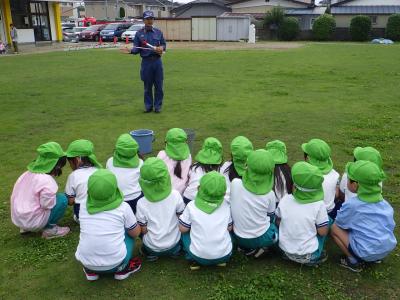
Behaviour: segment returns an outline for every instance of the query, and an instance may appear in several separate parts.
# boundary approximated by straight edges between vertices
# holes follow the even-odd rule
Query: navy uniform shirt
[[[158,29],[153,27],[150,29],[144,27],[136,32],[133,42],[135,47],[143,47],[151,49],[150,47],[145,45],[145,42],[152,45],[157,47],[161,46],[165,52],[166,48],[166,43],[162,32]],[[131,51],[132,54],[136,54],[140,53],[141,58],[146,58],[152,56],[159,56],[155,51],[151,50],[146,50],[133,48]]]

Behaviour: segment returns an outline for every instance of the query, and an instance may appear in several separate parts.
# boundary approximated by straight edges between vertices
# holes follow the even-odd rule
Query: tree
[[[386,29],[386,37],[392,40],[396,41],[400,41],[400,14],[394,14],[389,17]]]
[[[313,24],[312,30],[314,39],[322,41],[331,40],[335,30],[336,24],[335,20],[332,15],[328,14],[323,14],[316,19]]]
[[[299,23],[297,18],[293,17],[285,17],[281,23],[280,24],[278,34],[280,40],[290,41],[296,39],[300,31],[300,28]]]
[[[279,28],[285,17],[285,12],[283,8],[279,6],[275,7],[274,7],[269,11],[267,12],[264,18],[264,26],[268,28],[272,33],[276,35],[277,31],[278,33]]]
[[[352,18],[351,21],[350,28],[350,32],[352,40],[357,41],[365,41],[369,39],[370,37],[371,30],[372,26],[370,17],[369,17],[365,15],[360,15]]]

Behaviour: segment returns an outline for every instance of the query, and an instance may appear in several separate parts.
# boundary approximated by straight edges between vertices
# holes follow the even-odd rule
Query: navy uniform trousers
[[[163,67],[161,58],[157,56],[151,56],[153,57],[142,58],[141,69],[140,73],[141,79],[144,83],[144,102],[146,110],[152,110],[154,105],[154,110],[161,110],[163,99],[164,94],[163,89]],[[153,91],[153,85],[154,87],[154,94]]]

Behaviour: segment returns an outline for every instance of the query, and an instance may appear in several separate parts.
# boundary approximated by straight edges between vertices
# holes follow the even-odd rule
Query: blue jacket
[[[145,42],[154,46],[162,46],[165,52],[166,48],[166,43],[162,33],[159,29],[152,27],[151,29],[147,29],[144,27],[138,31],[137,31],[132,44],[136,47],[143,47],[151,49],[150,47],[146,47]],[[147,50],[132,48],[131,53],[136,54],[140,53],[140,56],[143,58],[154,56],[160,56],[152,50]]]

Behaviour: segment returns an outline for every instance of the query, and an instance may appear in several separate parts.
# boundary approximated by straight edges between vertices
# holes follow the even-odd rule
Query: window
[[[368,17],[370,17],[372,25],[376,25],[377,23],[377,16],[375,15],[371,15]]]
[[[10,1],[10,5],[12,17],[12,21],[14,25],[17,29],[20,29],[31,28],[29,21],[28,1],[26,0],[22,0],[18,1]]]

